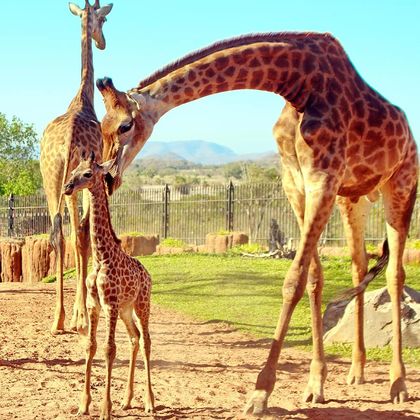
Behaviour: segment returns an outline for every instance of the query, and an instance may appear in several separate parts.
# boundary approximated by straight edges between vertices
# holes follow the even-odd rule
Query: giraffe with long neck
[[[95,40],[97,48],[103,50],[105,46],[105,40],[102,31],[102,27],[107,15],[112,9],[112,4],[100,7],[99,0],[95,0],[94,7],[86,0],[84,9],[79,8],[76,4],[69,3],[70,11],[75,15],[81,17],[82,29],[81,56],[82,60],[81,79],[79,90],[69,106],[66,113],[53,120],[45,129],[41,143],[40,167],[52,225],[51,242],[56,253],[57,293],[54,321],[51,330],[54,335],[64,330],[64,323],[65,317],[63,291],[63,274],[64,240],[62,221],[62,216],[64,208],[62,189],[69,174],[79,161],[81,152],[93,150],[98,156],[102,156],[102,138],[100,126],[94,108],[94,77],[92,59],[92,39]],[[76,258],[77,288],[71,323],[71,330],[83,330],[87,328],[86,310],[85,306],[86,292],[85,280],[87,273],[87,267],[89,247],[89,224],[87,200],[84,196],[84,207],[82,220],[79,222],[77,195],[73,195],[65,199],[70,214],[71,230],[71,236]]]
[[[321,300],[323,277],[316,246],[333,208],[336,197],[341,210],[352,259],[352,281],[362,292],[367,282],[367,261],[364,243],[364,226],[370,202],[376,199],[381,191],[384,200],[389,248],[389,260],[386,275],[393,311],[393,357],[390,369],[390,397],[395,402],[406,401],[405,370],[401,353],[401,317],[399,303],[405,276],[402,264],[402,256],[416,194],[418,175],[418,161],[416,145],[403,112],[370,87],[359,75],[339,42],[329,34],[305,33],[277,33],[245,36],[220,42],[189,55],[153,74],[127,93],[118,91],[110,79],[98,80],[97,85],[103,95],[107,113],[102,122],[104,141],[104,157],[117,159],[112,178],[107,178],[110,192],[119,186],[123,172],[147,140],[160,117],[173,108],[211,94],[238,89],[257,89],[279,94],[287,100],[287,104],[274,128],[274,135],[279,147],[284,175],[283,185],[299,222],[301,237],[294,260],[284,280],[282,309],[267,360],[257,379],[256,388],[245,409],[258,415],[265,410],[269,396],[274,389],[278,360],[292,314],[306,287],[311,305],[313,340],[313,356],[308,383],[304,393],[304,400],[318,402],[324,401],[324,384],[327,372],[322,340]],[[363,338],[363,294],[358,295],[356,305],[355,340],[348,384],[358,384],[364,381],[365,350]]]
[[[151,385],[150,370],[150,361],[151,343],[148,326],[149,322],[151,287],[151,277],[141,263],[124,252],[112,226],[105,184],[105,178],[111,162],[106,162],[101,165],[95,161],[93,152],[88,160],[82,157],[79,165],[73,170],[64,189],[64,194],[70,196],[80,190],[88,190],[90,206],[90,231],[93,260],[93,269],[87,279],[87,306],[89,325],[86,353],[85,382],[79,409],[79,414],[88,414],[91,400],[91,366],[97,349],[96,334],[101,307],[104,311],[106,322],[106,339],[105,350],[106,372],[106,384],[100,419],[110,419],[112,406],[111,397],[111,376],[113,364],[116,354],[115,333],[118,315],[122,318],[128,332],[131,349],[129,372],[126,393],[123,403],[123,409],[131,408],[133,394],[134,372],[140,337],[146,377],[145,398],[145,412],[154,412],[154,398]],[[135,311],[140,323],[140,332],[134,321],[132,312]]]

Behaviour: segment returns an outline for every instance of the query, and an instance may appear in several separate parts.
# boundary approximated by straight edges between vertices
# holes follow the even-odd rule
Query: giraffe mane
[[[208,46],[190,53],[156,71],[146,78],[139,82],[139,85],[134,89],[132,91],[144,88],[169,74],[174,71],[216,52],[231,48],[255,43],[264,42],[273,43],[286,41],[290,38],[297,39],[305,39],[315,37],[320,37],[329,38],[331,41],[336,39],[331,34],[327,33],[324,34],[315,32],[270,32],[268,33],[256,33],[243,35],[216,42]]]

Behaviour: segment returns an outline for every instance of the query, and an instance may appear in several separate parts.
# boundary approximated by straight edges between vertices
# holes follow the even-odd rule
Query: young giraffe
[[[140,333],[133,319],[133,308],[140,321],[141,339],[141,350],[143,355],[146,375],[145,412],[154,412],[154,398],[151,386],[150,369],[150,358],[151,344],[148,327],[150,310],[151,276],[139,261],[126,254],[121,247],[120,242],[112,228],[104,179],[110,166],[110,161],[101,165],[95,162],[93,152],[88,160],[82,159],[79,164],[72,172],[68,182],[64,187],[64,194],[70,196],[83,189],[89,190],[90,210],[90,231],[93,260],[93,268],[87,279],[87,308],[89,323],[88,338],[86,353],[85,383],[79,409],[79,414],[88,414],[91,400],[90,390],[92,362],[97,349],[96,334],[101,306],[105,313],[106,323],[106,343],[105,348],[106,370],[106,385],[100,419],[111,419],[112,403],[110,393],[112,368],[116,353],[115,336],[116,323],[119,315],[126,326],[130,341],[131,351],[128,380],[125,398],[123,402],[123,409],[130,409],[133,396],[134,371],[139,345]]]
[[[97,48],[103,50],[105,46],[105,39],[102,32],[102,26],[112,8],[112,4],[100,8],[99,0],[95,0],[94,7],[86,0],[85,8],[81,9],[75,4],[69,3],[70,11],[75,15],[81,17],[82,25],[82,66],[80,87],[65,114],[53,120],[45,129],[41,143],[40,166],[52,224],[51,242],[55,250],[57,258],[57,296],[55,314],[51,332],[55,334],[64,331],[65,314],[63,300],[63,267],[64,239],[62,227],[62,215],[64,208],[62,189],[68,175],[80,160],[80,151],[93,151],[100,157],[102,153],[102,138],[100,124],[97,119],[93,104],[94,92],[94,80],[92,58],[92,37],[95,41]],[[89,226],[87,201],[84,197],[83,216],[80,224],[77,203],[77,194],[65,198],[70,215],[72,241],[76,258],[77,288],[71,324],[71,330],[83,330],[87,328],[85,303],[86,297],[86,288],[85,284],[89,247]]]
[[[339,42],[329,34],[305,33],[279,33],[250,35],[224,41],[189,55],[153,74],[127,93],[116,90],[110,79],[99,80],[97,85],[104,97],[107,113],[103,120],[104,154],[108,159],[116,157],[115,178],[109,181],[109,190],[118,187],[123,172],[150,136],[154,126],[161,116],[173,108],[208,95],[236,89],[256,89],[281,94],[289,103],[274,128],[274,134],[278,143],[285,172],[283,184],[298,219],[301,231],[301,239],[293,262],[285,278],[283,288],[283,305],[268,358],[256,381],[256,389],[245,409],[258,415],[266,409],[268,398],[274,387],[279,356],[292,314],[306,287],[309,296],[312,316],[313,353],[308,384],[303,399],[318,402],[324,401],[323,387],[327,373],[322,340],[321,297],[323,282],[322,271],[316,248],[319,237],[327,222],[337,196],[340,205],[353,262],[352,274],[354,284],[358,285],[365,276],[367,265],[363,234],[368,205],[366,198],[373,200],[382,192],[384,200],[390,256],[386,276],[393,309],[393,358],[390,369],[390,395],[393,402],[406,401],[405,370],[401,353],[400,298],[405,276],[402,264],[402,256],[416,194],[418,167],[416,145],[403,112],[370,87],[358,74]],[[357,300],[356,337],[348,382],[357,384],[364,381],[365,350],[363,339],[363,296]]]

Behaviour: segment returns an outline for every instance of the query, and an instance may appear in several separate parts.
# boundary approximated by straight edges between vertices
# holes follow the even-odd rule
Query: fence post
[[[169,209],[170,193],[170,189],[168,184],[165,184],[164,190],[163,193],[163,199],[164,203],[163,208],[163,237],[166,238],[168,237],[169,225]]]
[[[234,196],[234,186],[232,182],[233,181],[230,181],[227,187],[227,207],[226,222],[226,226],[228,231],[233,231],[233,208],[234,202],[233,204]]]
[[[8,205],[8,235],[9,237],[13,236],[14,226],[14,206],[15,200],[14,195],[12,192],[9,196]]]

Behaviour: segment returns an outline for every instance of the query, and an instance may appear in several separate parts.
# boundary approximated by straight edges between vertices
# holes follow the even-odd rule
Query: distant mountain
[[[147,142],[140,154],[137,160],[151,159],[180,160],[185,160],[190,162],[208,165],[218,165],[236,161],[257,160],[262,159],[274,153],[270,152],[255,154],[248,154],[242,155],[238,154],[229,148],[216,143],[199,140],[192,140],[190,141],[175,141],[170,143],[153,141]]]

